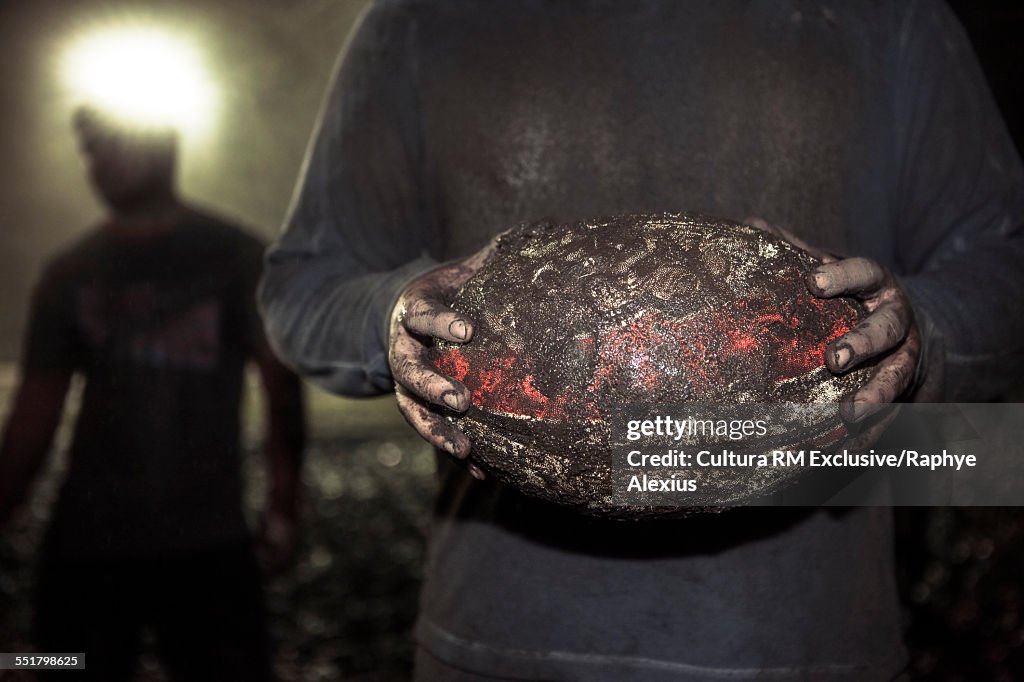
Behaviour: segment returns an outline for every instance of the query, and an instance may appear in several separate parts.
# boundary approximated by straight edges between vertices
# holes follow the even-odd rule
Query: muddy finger
[[[456,380],[441,374],[429,359],[424,345],[404,330],[400,330],[393,341],[389,357],[389,362],[395,382],[413,394],[433,404],[446,407],[458,412],[464,412],[470,406],[470,395],[465,386]]]
[[[434,338],[439,338],[458,343],[466,342],[471,338],[473,330],[472,324],[467,318],[436,300],[425,298],[420,298],[410,303],[400,317],[402,323],[408,331],[423,336]]]
[[[466,457],[470,450],[470,442],[467,436],[452,425],[441,415],[431,410],[418,399],[400,386],[396,386],[396,395],[399,409],[406,420],[419,435],[436,448],[443,450],[456,457],[462,459]]]
[[[849,422],[857,422],[878,411],[879,407],[893,402],[902,396],[911,386],[918,362],[920,343],[912,338],[890,357],[881,362],[872,378],[851,399],[840,406],[843,417]]]
[[[826,364],[832,372],[837,373],[846,371],[861,364],[867,360],[891,349],[900,343],[906,336],[911,323],[909,308],[900,302],[892,301],[881,305],[852,330],[830,344],[825,353]]]
[[[879,264],[872,260],[864,258],[849,258],[820,265],[807,276],[806,283],[810,292],[819,297],[832,297],[842,295],[868,295],[877,291],[888,281],[888,274]]]

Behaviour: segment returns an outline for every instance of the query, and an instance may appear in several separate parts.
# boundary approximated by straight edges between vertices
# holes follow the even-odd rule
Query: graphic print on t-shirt
[[[213,297],[185,299],[180,292],[161,289],[149,281],[118,286],[86,285],[79,288],[76,298],[76,314],[83,336],[91,352],[112,361],[146,367],[210,371],[216,368],[220,357],[221,302]]]

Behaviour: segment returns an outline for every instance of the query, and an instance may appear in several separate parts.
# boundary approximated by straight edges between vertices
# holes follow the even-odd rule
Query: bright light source
[[[186,42],[155,28],[123,27],[89,34],[74,42],[64,55],[62,70],[67,84],[78,103],[94,105],[137,125],[172,126],[184,133],[200,133],[209,128],[215,109],[215,89],[202,64],[197,50]]]

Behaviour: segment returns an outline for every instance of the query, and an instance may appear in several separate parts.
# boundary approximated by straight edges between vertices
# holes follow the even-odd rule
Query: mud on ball
[[[472,394],[472,406],[465,414],[448,416],[472,441],[471,459],[496,478],[530,496],[600,515],[634,517],[673,513],[663,508],[625,507],[612,503],[610,415],[636,404],[835,403],[868,380],[864,369],[834,377],[823,364],[826,345],[852,328],[866,313],[851,299],[818,299],[805,290],[804,277],[819,261],[802,250],[770,234],[737,223],[695,215],[634,215],[561,225],[541,224],[519,226],[502,237],[494,254],[448,304],[476,322],[473,340],[463,346],[440,341],[431,350],[438,369],[464,383]],[[697,469],[686,474],[700,478],[696,492],[688,495],[694,508],[742,502],[774,490],[800,474],[800,470],[768,468],[709,475]],[[837,411],[828,420],[800,427],[825,448],[846,436]]]

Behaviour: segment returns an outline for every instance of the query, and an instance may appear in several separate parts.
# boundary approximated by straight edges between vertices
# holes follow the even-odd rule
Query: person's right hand
[[[458,290],[486,261],[496,247],[497,237],[481,250],[465,259],[441,266],[424,274],[410,282],[400,294],[391,313],[389,337],[389,364],[396,386],[396,394],[399,408],[406,420],[426,441],[460,459],[467,458],[471,445],[469,438],[445,419],[443,409],[464,413],[470,406],[471,395],[462,383],[441,373],[428,357],[430,339],[442,339],[456,343],[465,343],[473,337],[473,321],[447,306],[444,301]],[[471,462],[468,469],[477,479],[485,478],[482,471]]]

